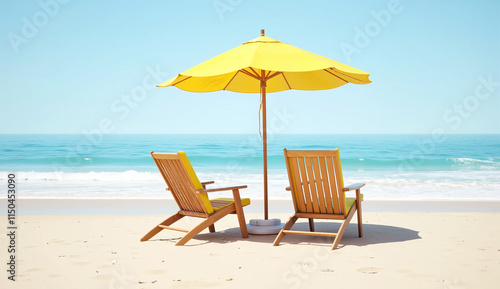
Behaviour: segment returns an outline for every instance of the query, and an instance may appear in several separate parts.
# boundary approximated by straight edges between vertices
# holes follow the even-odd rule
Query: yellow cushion
[[[213,209],[216,211],[218,211],[230,205],[234,202],[234,199],[230,198],[218,198],[216,199],[211,200],[214,201],[224,201],[228,202],[228,203],[222,206],[220,206]],[[250,199],[248,198],[241,198],[242,206],[246,206],[250,204]]]
[[[191,179],[194,185],[196,190],[202,190],[204,189],[195,172],[185,152],[182,151],[178,152],[178,153]],[[201,193],[203,194],[199,194],[200,198],[206,209],[209,214],[213,213],[215,211],[214,210],[206,193]]]
[[[346,215],[347,215],[351,208],[354,204],[356,202],[356,198],[345,198],[346,206],[345,216]],[[360,194],[360,198],[362,202],[364,197],[363,195],[364,194]]]

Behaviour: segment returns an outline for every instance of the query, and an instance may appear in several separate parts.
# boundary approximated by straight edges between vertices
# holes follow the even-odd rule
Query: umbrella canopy
[[[200,64],[157,86],[161,87],[174,86],[187,91],[196,92],[209,92],[223,90],[246,93],[260,93],[260,81],[266,81],[266,92],[276,92],[292,89],[301,90],[321,90],[339,87],[349,82],[357,84],[366,84],[371,82],[368,78],[370,74],[338,62],[273,39],[265,36],[261,36]],[[264,78],[261,77],[264,71]]]
[[[262,93],[262,99],[264,170],[264,207],[265,219],[268,219],[267,151],[266,110],[266,92],[276,92],[293,89],[298,90],[322,90],[336,88],[347,83],[364,84],[371,83],[368,73],[338,62],[273,39],[264,35],[264,30],[261,30],[261,36],[204,62],[157,86],[162,87],[174,86],[186,91],[197,92],[210,92],[224,90],[245,93]]]

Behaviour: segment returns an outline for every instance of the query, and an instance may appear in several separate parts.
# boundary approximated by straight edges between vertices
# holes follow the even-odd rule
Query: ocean
[[[169,192],[165,192],[165,185],[150,155],[150,151],[163,152],[186,151],[201,181],[215,181],[214,186],[248,185],[247,189],[241,190],[241,196],[256,199],[263,199],[262,160],[262,141],[259,135],[95,135],[0,135],[0,182],[7,183],[9,173],[15,173],[17,184],[17,198],[119,199],[143,199],[172,198]],[[312,150],[340,148],[340,152],[345,184],[360,182],[367,183],[362,190],[366,200],[500,200],[500,135],[269,135],[268,139],[269,199],[290,199],[290,193],[285,191],[288,181],[282,148]],[[215,193],[214,197],[227,196],[223,193]]]

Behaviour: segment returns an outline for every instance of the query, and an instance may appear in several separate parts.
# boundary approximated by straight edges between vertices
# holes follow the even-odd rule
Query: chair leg
[[[246,224],[244,213],[239,192],[239,190],[235,189],[237,190],[233,190],[233,196],[235,209],[238,219],[241,232],[243,238],[247,238],[249,237]]]
[[[309,220],[309,227],[311,232],[314,232],[315,231],[314,224],[314,220],[311,218],[307,219]]]
[[[273,244],[274,246],[278,246],[281,241],[285,235],[284,230],[288,230],[291,229],[294,224],[297,220],[298,219],[295,215],[290,218],[277,236]]]
[[[191,230],[182,238],[174,245],[178,246],[182,246],[190,240],[199,233],[223,217],[235,210],[235,209],[232,205],[227,207],[226,207],[214,213],[209,217],[202,222]]]
[[[184,217],[185,216],[178,213],[175,214],[165,220],[149,232],[140,240],[141,242],[146,241],[150,239],[158,233],[164,229],[158,226],[161,225],[168,226],[174,223]]]
[[[209,232],[214,233],[215,232],[215,228],[214,224],[213,224],[209,226]]]
[[[357,206],[356,203],[351,207],[351,208],[346,218],[343,222],[338,232],[336,237],[335,237],[333,245],[331,250],[333,250],[337,248],[342,238],[344,233],[348,226],[350,221],[354,215]]]
[[[360,238],[363,236],[362,219],[361,205],[361,201],[358,197],[356,201],[357,205],[357,210],[358,228],[358,234]]]

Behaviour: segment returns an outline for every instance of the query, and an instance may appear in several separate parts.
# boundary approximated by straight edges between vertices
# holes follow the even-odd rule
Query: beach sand
[[[147,242],[139,242],[141,237],[175,210],[170,203],[164,215],[142,207],[142,214],[65,214],[30,211],[28,200],[18,200],[20,211],[24,207],[25,214],[17,216],[16,247],[16,282],[10,281],[4,265],[0,282],[0,288],[328,288],[336,286],[348,286],[355,288],[498,288],[500,281],[500,212],[497,207],[476,205],[477,212],[467,211],[453,203],[441,202],[445,212],[420,210],[416,201],[416,209],[400,212],[384,205],[378,209],[368,202],[363,214],[364,238],[357,237],[356,217],[349,226],[337,250],[331,251],[332,238],[324,237],[286,235],[279,247],[271,246],[275,236],[252,236],[242,240],[235,215],[228,216],[216,223],[216,233],[203,232],[182,247],[173,246],[183,233],[164,230]],[[0,237],[0,259],[4,264],[8,262],[7,218],[2,216],[0,224],[5,231]],[[291,207],[272,206],[279,213],[271,213],[271,217],[286,221],[291,214]],[[335,231],[339,223],[317,220],[316,231]],[[262,217],[254,205],[245,212],[247,220]],[[200,219],[184,219],[176,227],[193,227]],[[101,213],[96,203],[101,204],[101,209],[106,208],[102,201],[95,201],[94,208],[87,207],[87,211]],[[303,219],[295,226],[307,230],[307,221]],[[141,202],[129,200],[130,207]],[[76,201],[60,200],[59,205]],[[389,202],[392,206],[397,208],[397,202]]]

